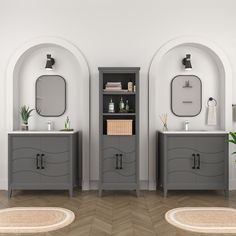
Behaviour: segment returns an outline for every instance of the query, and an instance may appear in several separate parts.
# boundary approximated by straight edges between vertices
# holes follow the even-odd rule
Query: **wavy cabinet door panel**
[[[70,165],[69,158],[69,152],[63,152],[65,153],[53,154],[45,154],[44,158],[43,156],[42,164],[43,168],[41,171],[41,178],[42,182],[49,183],[68,183],[69,181],[69,163]]]
[[[113,137],[109,136],[104,138],[103,143],[104,143],[103,156],[103,183],[132,183],[136,182],[136,171],[135,148],[135,139],[133,136],[125,137]]]
[[[199,165],[200,165],[196,172],[197,176],[197,182],[202,184],[204,185],[205,183],[209,184],[209,183],[218,185],[223,184],[224,184],[225,178],[225,167],[224,169],[225,163],[225,158],[228,158],[223,151],[222,153],[212,154],[199,154],[201,155],[197,158],[200,158]]]
[[[37,167],[37,161],[36,157],[40,152],[40,138],[34,137],[13,137],[12,140],[12,149],[11,151],[12,155],[10,155],[11,161],[10,159],[9,163],[11,166],[11,173],[10,171],[11,178],[11,182],[16,183],[27,183],[31,184],[34,183],[38,183],[41,181],[40,178],[40,171]]]
[[[67,137],[43,137],[41,143],[41,148],[44,155],[44,156],[41,157],[42,159],[40,164],[42,165],[41,176],[41,181],[47,183],[68,183],[69,181],[69,168],[70,164],[69,159],[69,138]]]

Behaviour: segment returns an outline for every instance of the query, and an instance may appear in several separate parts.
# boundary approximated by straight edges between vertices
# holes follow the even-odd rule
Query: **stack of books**
[[[122,89],[122,87],[121,82],[107,82],[105,86],[104,92],[105,91],[121,91]]]

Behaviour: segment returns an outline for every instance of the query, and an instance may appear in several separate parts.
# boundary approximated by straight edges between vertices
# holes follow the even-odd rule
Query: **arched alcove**
[[[18,130],[20,125],[19,118],[19,107],[24,104],[34,108],[35,100],[34,102],[35,82],[40,75],[47,74],[55,74],[63,76],[67,83],[67,97],[68,101],[66,113],[62,116],[57,118],[49,118],[41,117],[35,113],[31,121],[31,129],[44,129],[46,120],[53,120],[57,129],[63,128],[64,121],[67,115],[70,117],[73,128],[80,131],[83,164],[82,189],[89,189],[90,169],[90,75],[88,65],[83,55],[78,48],[64,39],[51,37],[47,37],[45,38],[38,38],[30,41],[25,44],[16,51],[10,60],[8,66],[6,80],[7,101],[6,116],[8,117],[7,122],[7,131]],[[55,70],[48,72],[44,70],[46,55],[47,53],[52,54],[56,61],[55,66]]]
[[[215,128],[229,131],[232,126],[232,74],[230,64],[223,51],[216,45],[210,41],[197,37],[190,37],[186,36],[172,40],[163,45],[155,54],[151,62],[148,75],[149,77],[149,189],[156,189],[156,172],[155,168],[156,158],[156,132],[161,129],[161,125],[159,115],[165,111],[170,114],[170,120],[179,122],[179,123],[188,118],[184,118],[172,117],[170,109],[170,84],[167,85],[173,77],[179,74],[193,74],[199,76],[203,81],[203,108],[205,108],[205,103],[208,96],[217,96],[220,111],[218,117],[219,124]],[[192,54],[193,66],[194,70],[189,73],[184,71],[181,67],[181,61],[187,53]],[[205,128],[203,123],[205,118],[204,109],[203,112],[199,117],[193,118],[191,120],[195,129],[199,129],[200,130]],[[181,129],[180,124],[170,124],[170,128]],[[166,96],[167,102],[163,95],[163,91],[167,93]],[[168,67],[167,61],[169,61],[172,66]],[[160,101],[165,108],[160,108]],[[208,126],[209,130],[213,128]]]

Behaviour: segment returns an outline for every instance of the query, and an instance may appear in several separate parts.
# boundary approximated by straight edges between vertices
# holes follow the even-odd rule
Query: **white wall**
[[[7,173],[4,167],[7,160],[7,156],[5,127],[7,118],[4,114],[6,101],[5,86],[5,72],[9,58],[20,45],[35,37],[52,35],[66,38],[80,48],[87,59],[91,70],[91,123],[91,176],[91,180],[97,180],[98,176],[98,76],[97,66],[140,66],[141,92],[141,176],[141,180],[148,180],[148,79],[148,68],[155,51],[165,42],[177,36],[186,35],[199,35],[214,41],[225,51],[232,65],[234,76],[236,72],[236,30],[235,26],[236,18],[235,10],[236,0],[200,0],[196,1],[182,0],[177,1],[169,0],[122,0],[118,1],[112,0],[77,0],[63,1],[53,0],[49,1],[45,0],[36,1],[26,0],[17,1],[13,0],[1,0],[0,15],[0,27],[1,31],[0,44],[0,108],[2,112],[0,118],[0,188],[7,181]],[[236,104],[236,95],[233,100]],[[236,176],[235,166],[233,170]],[[236,80],[233,85],[236,86]]]

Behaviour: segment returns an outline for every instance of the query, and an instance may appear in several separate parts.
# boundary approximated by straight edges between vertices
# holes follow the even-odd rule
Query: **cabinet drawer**
[[[168,150],[188,149],[192,151],[192,152],[213,153],[223,152],[225,148],[225,146],[226,136],[215,137],[213,136],[199,136],[183,137],[179,136],[177,137],[168,137]]]

